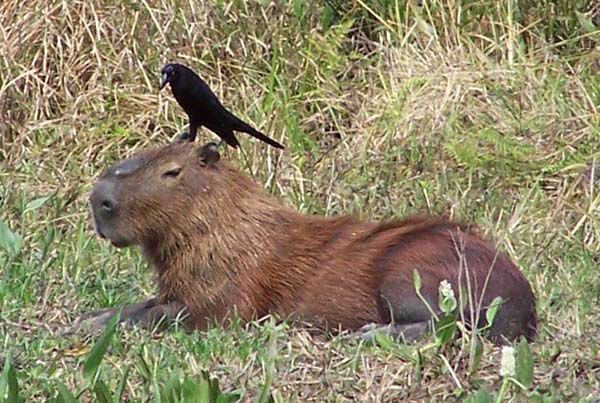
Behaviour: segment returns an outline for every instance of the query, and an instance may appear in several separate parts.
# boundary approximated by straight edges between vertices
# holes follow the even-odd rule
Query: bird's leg
[[[217,150],[224,144],[226,143],[225,140],[221,140],[217,145],[217,147],[216,145]]]
[[[190,137],[190,133],[188,132],[184,132],[177,136],[177,137],[175,141],[178,143],[186,142],[189,141]]]
[[[200,125],[193,121],[191,121],[189,127],[189,132],[184,132],[179,135],[175,141],[179,143],[189,141],[189,142],[193,142],[194,141],[196,137],[197,131]]]

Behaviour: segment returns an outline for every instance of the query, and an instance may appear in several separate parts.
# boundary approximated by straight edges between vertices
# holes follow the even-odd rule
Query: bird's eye
[[[164,172],[162,176],[165,177],[177,177],[180,173],[182,169],[180,167],[172,169],[171,169]]]

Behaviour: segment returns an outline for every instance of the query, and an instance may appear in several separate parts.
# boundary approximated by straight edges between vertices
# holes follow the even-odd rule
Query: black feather
[[[194,142],[198,128],[204,126],[216,134],[224,141],[235,149],[240,145],[234,135],[234,131],[244,132],[274,147],[284,149],[283,145],[268,137],[234,115],[224,107],[210,88],[196,73],[186,66],[179,64],[166,64],[162,70],[162,76],[166,78],[163,84],[169,83],[174,97],[187,114],[189,121],[189,133],[183,138]]]

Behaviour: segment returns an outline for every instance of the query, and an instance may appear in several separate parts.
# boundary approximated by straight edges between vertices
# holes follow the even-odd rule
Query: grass
[[[153,277],[137,250],[118,251],[96,238],[88,225],[87,195],[96,176],[110,164],[145,147],[170,141],[184,128],[185,118],[168,91],[158,92],[158,73],[163,63],[176,59],[197,69],[230,109],[288,147],[283,153],[240,135],[243,150],[225,153],[273,193],[301,211],[312,214],[336,215],[349,212],[381,220],[423,211],[447,214],[476,225],[517,263],[534,286],[540,319],[539,337],[531,346],[535,370],[533,381],[524,391],[511,384],[499,401],[594,401],[600,393],[599,351],[600,293],[597,271],[600,255],[600,200],[596,170],[590,169],[600,156],[600,8],[590,1],[528,0],[461,2],[426,1],[289,2],[206,2],[173,0],[62,2],[4,0],[0,6],[0,217],[22,240],[21,251],[0,250],[0,363],[11,348],[21,396],[30,402],[57,397],[59,382],[86,401],[95,400],[83,375],[83,363],[96,338],[60,336],[60,329],[86,311],[140,300],[154,293]],[[446,401],[497,398],[502,386],[499,349],[485,342],[473,372],[468,370],[475,357],[464,339],[455,339],[438,349],[425,349],[431,338],[410,346],[383,340],[371,344],[268,321],[189,335],[177,329],[162,334],[118,328],[101,365],[103,383],[113,392],[129,367],[123,393],[125,401],[154,400],[172,379],[199,376],[206,369],[224,391],[243,390],[245,401],[257,401],[266,382],[275,401]],[[215,138],[203,129],[199,142]]]

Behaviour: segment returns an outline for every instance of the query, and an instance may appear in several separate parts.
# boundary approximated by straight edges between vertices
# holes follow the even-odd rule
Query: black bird
[[[214,132],[222,139],[218,146],[225,142],[236,149],[240,144],[234,135],[234,130],[247,133],[254,137],[263,141],[274,147],[284,149],[282,145],[258,131],[231,113],[224,107],[210,88],[196,73],[186,66],[174,63],[165,65],[161,72],[160,87],[161,91],[166,84],[170,83],[174,97],[187,114],[189,121],[189,133],[183,133],[178,140],[185,140],[194,141],[199,127],[204,126]]]

